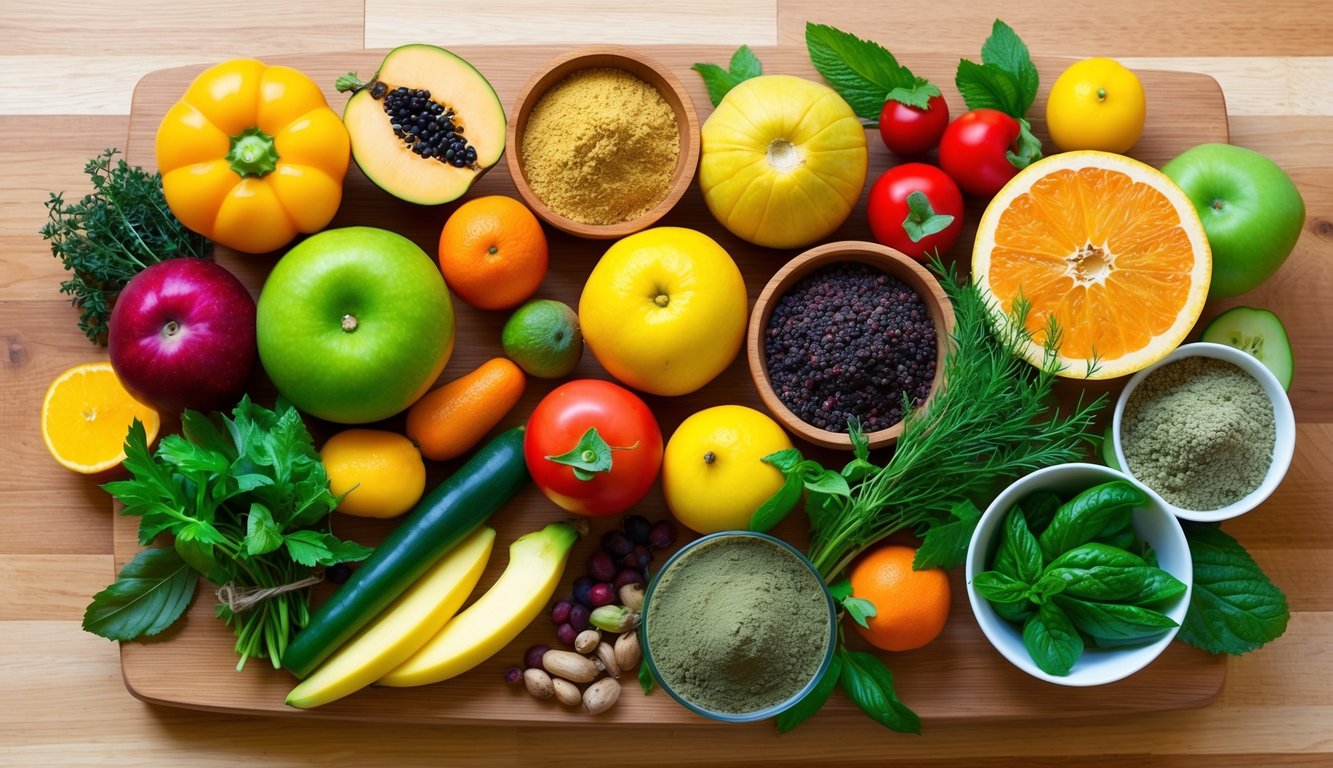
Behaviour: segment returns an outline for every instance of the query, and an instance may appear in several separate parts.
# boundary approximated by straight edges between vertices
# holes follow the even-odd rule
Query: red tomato
[[[922,109],[891,99],[886,100],[880,114],[879,129],[883,140],[888,149],[898,155],[907,156],[922,154],[937,146],[949,122],[949,109],[943,95],[935,95],[928,99],[926,108]]]
[[[657,477],[664,452],[661,431],[650,409],[637,395],[618,385],[605,380],[584,379],[567,382],[550,392],[535,408],[525,428],[524,459],[534,482],[551,501],[569,512],[594,517],[613,515],[628,510],[645,496]]]
[[[1017,151],[1021,127],[1016,119],[999,111],[990,109],[977,109],[965,113],[947,127],[941,140],[939,155],[940,165],[966,193],[980,197],[990,197],[997,193],[1019,170],[1006,156],[1007,151]]]
[[[963,225],[964,203],[960,189],[950,176],[935,166],[922,163],[908,163],[891,168],[879,177],[870,190],[867,208],[870,230],[878,242],[920,260],[935,252],[945,253],[957,240]],[[909,198],[913,192],[921,192],[925,197],[925,206],[913,210]],[[919,239],[913,240],[913,233],[919,234]]]

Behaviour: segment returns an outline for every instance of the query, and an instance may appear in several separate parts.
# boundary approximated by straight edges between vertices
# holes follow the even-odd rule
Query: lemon
[[[426,474],[424,463],[416,445],[403,435],[389,431],[356,428],[344,430],[330,437],[321,450],[321,457],[329,478],[331,492],[336,495],[346,494],[337,509],[346,514],[362,517],[385,518],[398,516],[413,508],[424,493]]]
[[[721,405],[702,410],[685,419],[671,437],[665,449],[661,478],[664,495],[670,511],[681,524],[701,534],[748,528],[751,517],[758,507],[782,487],[785,477],[774,467],[761,460],[769,454],[793,447],[789,437],[773,419],[754,409],[738,405]]]

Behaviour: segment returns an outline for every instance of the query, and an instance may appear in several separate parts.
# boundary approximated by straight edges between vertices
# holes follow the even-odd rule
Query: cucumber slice
[[[1251,354],[1272,371],[1284,388],[1289,389],[1292,380],[1294,361],[1288,334],[1278,317],[1269,310],[1240,306],[1226,311],[1211,322],[1202,333],[1201,341],[1224,344]]]

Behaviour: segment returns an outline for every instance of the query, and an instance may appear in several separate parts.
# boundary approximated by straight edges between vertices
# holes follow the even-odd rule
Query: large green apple
[[[413,242],[388,230],[366,227],[352,227],[322,231],[297,245],[278,261],[265,283],[258,302],[257,335],[260,362],[280,393],[304,412],[338,423],[367,423],[392,416],[414,403],[436,380],[452,353],[455,327],[450,295],[434,262]]]
[[[1229,144],[1209,143],[1191,148],[1167,163],[1162,169],[1189,197],[1198,211],[1212,251],[1213,267],[1209,299],[1232,297],[1253,289],[1274,273],[1293,250],[1304,224],[1305,206],[1300,193],[1288,175],[1272,160],[1255,151]]]

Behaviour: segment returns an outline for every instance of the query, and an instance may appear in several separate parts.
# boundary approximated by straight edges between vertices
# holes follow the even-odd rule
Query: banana
[[[479,581],[489,559],[496,535],[494,529],[482,525],[447,554],[370,624],[293,689],[285,700],[292,707],[308,709],[338,700],[372,683],[411,656],[434,636],[455,614]]]
[[[510,561],[493,587],[448,623],[414,655],[382,677],[377,684],[392,687],[407,687],[436,683],[462,674],[486,660],[508,644],[541,613],[554,591],[563,573],[570,551],[580,535],[579,530],[569,523],[559,522],[520,537],[510,547]]]

